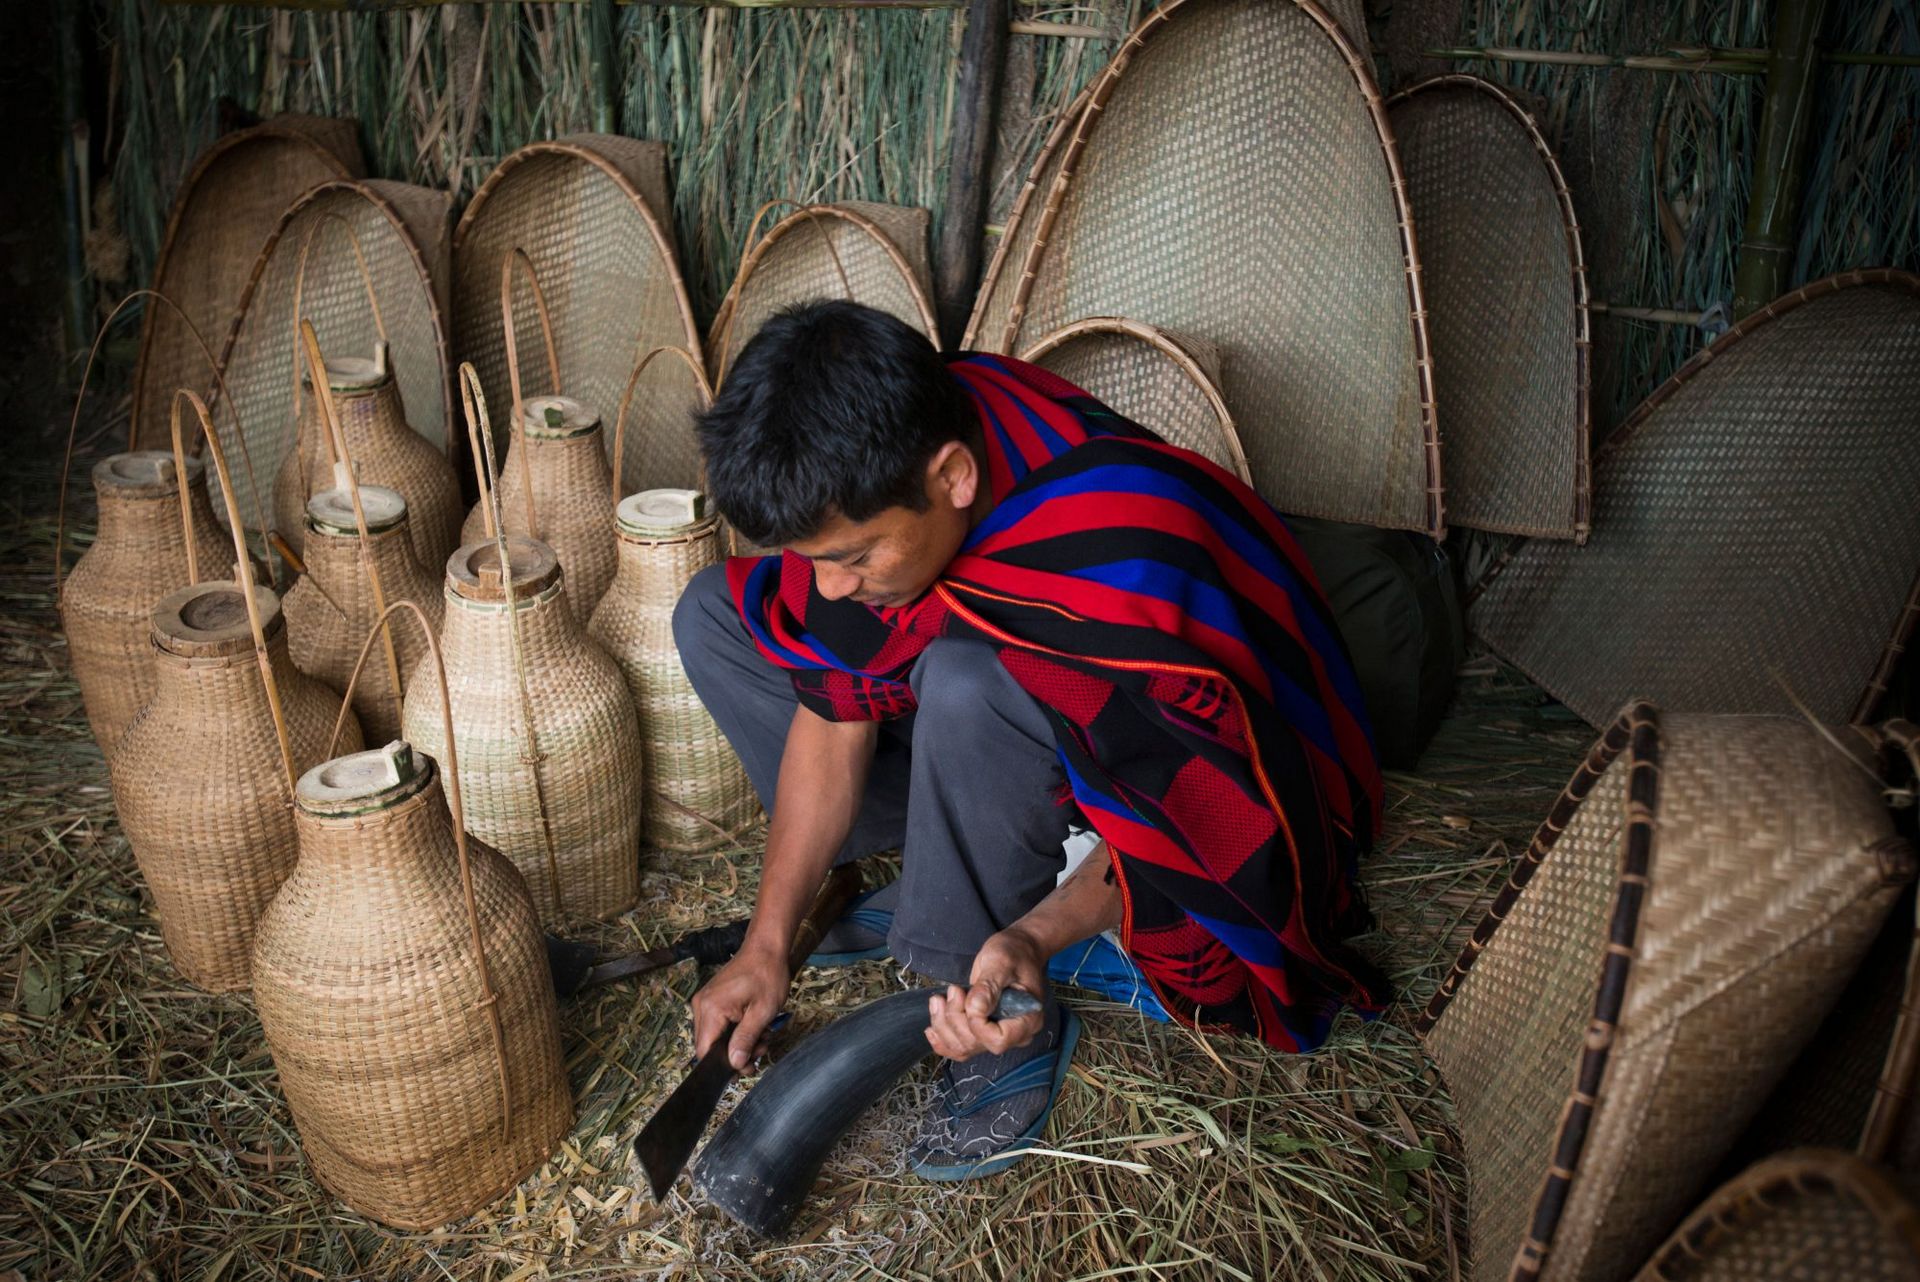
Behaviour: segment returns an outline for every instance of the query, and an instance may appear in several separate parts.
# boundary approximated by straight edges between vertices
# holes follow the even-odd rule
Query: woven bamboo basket
[[[1048,335],[1021,354],[1021,359],[1040,365],[1095,396],[1116,411],[1172,443],[1201,454],[1250,483],[1253,479],[1231,415],[1218,388],[1220,376],[1219,356],[1212,344],[1192,336],[1177,335],[1143,323],[1114,316],[1081,319]]]
[[[938,325],[931,302],[932,284],[927,245],[930,216],[925,209],[861,202],[800,206],[750,245],[714,323],[708,346],[716,383],[722,380],[746,344],[767,320],[786,307],[820,299],[848,299],[888,313],[917,329],[938,347]]]
[[[740,761],[690,685],[672,636],[672,614],[683,589],[696,572],[723,559],[725,549],[717,516],[705,514],[703,497],[694,491],[640,492],[623,500],[618,508],[619,568],[613,584],[591,619],[587,632],[617,662],[638,709],[646,790],[642,841],[649,848],[699,852],[733,842],[759,819],[758,801]]]
[[[1920,1282],[1920,1214],[1911,1185],[1850,1154],[1805,1148],[1764,1161],[1720,1188],[1674,1233],[1636,1277],[1636,1282],[1907,1282]]]
[[[114,454],[95,465],[92,476],[98,503],[98,526],[94,540],[56,593],[70,658],[96,742],[109,760],[126,728],[154,693],[155,669],[151,615],[160,598],[189,583],[185,536],[180,518],[180,488],[171,455],[159,450]],[[208,549],[216,547],[221,536],[209,506],[203,463],[195,457],[187,460],[187,505],[198,542]]]
[[[180,304],[181,315],[151,309],[145,314],[134,380],[130,448],[165,448],[168,407],[177,388],[209,389],[211,384],[187,320],[220,351],[256,259],[290,202],[307,190],[327,180],[358,177],[364,172],[355,121],[288,113],[223,137],[202,152],[178,190],[155,267],[154,288]]]
[[[298,356],[298,320],[312,321],[325,351],[369,357],[378,342],[386,343],[397,396],[395,416],[451,460],[454,442],[450,352],[445,305],[449,266],[449,193],[395,182],[342,180],[323,184],[293,202],[256,260],[222,359],[227,388],[250,431],[251,452],[269,464],[295,454],[299,442],[309,463],[326,452],[310,435],[310,396],[294,377],[306,375]],[[276,509],[281,534],[298,541],[304,500]],[[445,552],[427,563],[436,565],[453,547],[451,530]],[[407,494],[417,506],[427,497]]]
[[[524,873],[543,922],[554,923],[571,916],[606,917],[630,907],[638,895],[643,778],[639,728],[633,700],[618,667],[585,633],[567,602],[559,561],[545,543],[509,535],[507,575],[493,539],[463,546],[448,563],[442,645],[453,690],[453,717],[469,831],[506,855]],[[415,670],[405,699],[404,736],[420,750],[443,762],[444,743],[429,672]],[[507,578],[512,579],[512,615],[508,606]]]
[[[1532,116],[1502,87],[1474,76],[1449,74],[1417,83],[1388,99],[1389,115],[1418,224],[1433,360],[1444,381],[1446,396],[1446,498],[1450,522],[1480,530],[1584,541],[1589,527],[1590,336],[1587,286],[1580,230],[1559,164]]]
[[[421,565],[410,542],[407,505],[398,491],[365,485],[360,494],[369,534],[364,553],[350,496],[340,490],[324,491],[309,502],[303,575],[287,593],[284,604],[292,660],[298,669],[337,690],[345,689],[358,649],[355,638],[363,636],[385,607],[374,600],[373,581],[377,576],[384,601],[415,601],[426,613],[436,632],[443,621],[444,603],[437,577]],[[427,655],[426,642],[409,628],[393,632],[398,682],[384,662],[362,677],[352,705],[368,742],[386,743],[400,736],[402,699],[409,676]]]
[[[581,134],[526,146],[506,157],[471,199],[454,233],[454,327],[462,356],[476,366],[489,401],[505,405],[510,393],[498,288],[504,262],[517,247],[528,254],[551,298],[558,368],[566,376],[563,390],[601,414],[614,404],[638,354],[665,345],[683,346],[698,355],[702,348],[674,247],[663,145],[607,135]],[[698,452],[684,426],[699,393],[680,366],[657,363],[638,407],[637,430],[627,443],[626,471],[639,487],[698,485]],[[528,333],[535,321],[530,298],[516,303],[516,321]]]
[[[110,780],[121,825],[153,897],[167,949],[181,975],[212,992],[248,987],[252,933],[261,914],[295,863],[297,843],[287,800],[298,772],[325,759],[336,718],[345,721],[344,743],[356,750],[361,744],[357,720],[342,714],[340,697],[293,668],[278,597],[253,583],[244,547],[236,535],[231,542],[241,571],[236,581],[195,583],[163,598],[152,611],[152,639],[156,651],[154,696],[128,728],[110,764]],[[222,474],[226,465],[202,405],[195,396],[211,457]],[[185,471],[176,417],[175,460]],[[200,566],[195,557],[188,574],[197,580]]]
[[[1636,691],[1678,711],[1807,713],[1829,723],[1873,718],[1920,603],[1920,276],[1877,271],[1848,273],[1809,285],[1747,318],[1694,358],[1634,412],[1594,457],[1594,531],[1585,549],[1553,541],[1530,540],[1498,562],[1469,597],[1469,625],[1493,648],[1590,722]]]
[[[1363,54],[1314,0],[1176,0],[1152,10],[1101,74],[1066,140],[1035,169],[1057,171],[1032,228],[1023,260],[1000,257],[1000,276],[1013,275],[1012,297],[1002,301],[1002,281],[989,281],[972,341],[989,350],[1018,351],[1077,316],[1135,316],[1213,342],[1222,352],[1226,394],[1262,495],[1285,512],[1443,534],[1439,446],[1419,268],[1398,160],[1381,100]],[[979,322],[1005,308],[999,334],[981,332]],[[1301,124],[1275,130],[1276,117]]]
[[[1563,793],[1418,1025],[1455,1103],[1468,1174],[1475,1278],[1615,1279],[1630,1273],[1680,1219],[1852,974],[1916,866],[1912,847],[1894,833],[1868,751],[1799,718],[1666,715],[1640,702],[1613,722]]]
[[[388,1225],[425,1230],[478,1211],[523,1179],[550,1155],[573,1124],[572,1102],[562,1059],[556,1005],[537,916],[523,878],[505,858],[465,836],[457,766],[445,776],[402,741],[381,749],[334,758],[304,774],[295,793],[300,860],[260,924],[254,950],[254,999],[301,1141],[319,1179],[349,1206]],[[410,609],[420,626],[405,629],[433,648],[427,616],[401,601],[377,618],[376,629],[396,610]],[[438,687],[443,740],[451,734],[444,678],[432,662]],[[363,666],[377,638],[369,631],[358,655]]]

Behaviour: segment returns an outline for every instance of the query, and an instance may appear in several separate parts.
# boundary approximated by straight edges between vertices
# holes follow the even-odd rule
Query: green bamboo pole
[[[618,73],[615,61],[615,30],[614,0],[592,0],[589,21],[590,58],[589,75],[593,106],[594,129],[601,134],[616,134],[620,132],[616,107]]]
[[[1777,0],[1773,17],[1772,51],[1767,64],[1767,84],[1745,222],[1735,274],[1733,308],[1736,321],[1775,299],[1783,292],[1797,231],[1814,101],[1812,83],[1817,61],[1814,44],[1821,27],[1827,0]]]
[[[1771,51],[1764,49],[1726,48],[1675,48],[1659,54],[1622,55],[1496,46],[1454,46],[1426,50],[1427,57],[1461,61],[1490,61],[1530,65],[1551,65],[1600,68],[1616,68],[1675,73],[1713,72],[1731,75],[1764,75]],[[1816,51],[1816,58],[1823,63],[1901,68],[1920,68],[1920,55]]]

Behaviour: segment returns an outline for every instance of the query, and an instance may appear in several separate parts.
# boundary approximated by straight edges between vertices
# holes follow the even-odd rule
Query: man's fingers
[[[751,1007],[743,1016],[735,1030],[729,1046],[729,1061],[737,1073],[745,1071],[760,1047],[773,1012]]]
[[[1000,994],[1000,986],[992,980],[980,980],[972,985],[966,996],[966,1010],[969,1015],[984,1020],[990,1015],[998,1001]]]

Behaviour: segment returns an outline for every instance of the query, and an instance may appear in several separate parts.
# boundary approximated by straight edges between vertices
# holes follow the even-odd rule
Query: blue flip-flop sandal
[[[993,1176],[1016,1164],[1042,1138],[1072,1060],[1081,1030],[1081,1020],[1069,1009],[1061,1005],[1061,1027],[1059,1041],[1050,1055],[1038,1055],[1015,1068],[983,1090],[971,1103],[959,1108],[948,1107],[954,1117],[965,1117],[1014,1096],[1047,1085],[1050,1093],[1038,1116],[1006,1149],[980,1158],[941,1164],[923,1159],[914,1163],[913,1172],[930,1181],[952,1182]]]
[[[837,967],[888,956],[890,951],[887,939],[894,917],[892,910],[866,908],[862,906],[884,887],[866,892],[852,900],[840,921],[851,922],[881,936],[881,943],[865,949],[834,952],[815,952],[807,958],[807,965],[818,968]]]

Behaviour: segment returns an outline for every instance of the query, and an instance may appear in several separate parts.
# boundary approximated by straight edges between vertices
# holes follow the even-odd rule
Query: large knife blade
[[[583,989],[692,960],[704,965],[722,965],[739,950],[749,922],[744,918],[695,930],[660,948],[645,950],[597,962],[597,950],[590,944],[547,934],[546,943],[555,992],[564,999]]]
[[[691,1157],[701,1135],[735,1074],[727,1052],[737,1025],[731,1023],[638,1134],[633,1145],[656,1201],[662,1200]],[[789,955],[790,971],[797,972],[827,929],[842,915],[860,885],[860,874],[852,865],[841,865],[829,873],[796,934]]]

